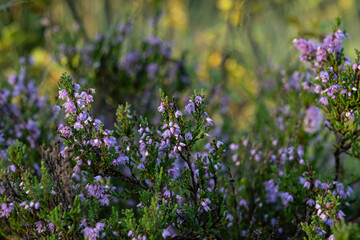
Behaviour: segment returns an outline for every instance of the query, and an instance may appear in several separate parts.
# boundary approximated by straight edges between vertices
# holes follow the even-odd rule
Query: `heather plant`
[[[358,153],[358,128],[359,124],[358,117],[358,77],[357,70],[359,58],[357,49],[356,51],[357,57],[354,64],[351,65],[349,57],[344,56],[343,49],[342,40],[349,36],[338,28],[341,20],[337,19],[337,24],[334,28],[333,33],[326,36],[322,43],[315,43],[311,40],[299,39],[294,40],[295,46],[303,53],[300,57],[301,61],[309,62],[309,68],[313,77],[313,81],[304,81],[302,84],[303,90],[313,94],[319,108],[325,113],[326,127],[335,135],[336,141],[334,148],[335,169],[334,186],[332,189],[339,192],[340,198],[344,198],[344,189],[342,185],[338,188],[338,180],[345,178],[345,173],[341,163],[341,154],[346,154],[354,158],[359,158]],[[311,239],[324,239],[327,230],[318,225],[325,223],[332,226],[334,219],[335,213],[333,209],[338,205],[335,198],[330,199],[324,196],[318,200],[317,209],[317,217],[313,215],[311,226],[303,223],[303,229]],[[351,188],[347,188],[346,195],[350,195]],[[342,211],[337,214],[339,220],[343,214]],[[321,202],[326,204],[326,209],[325,211]],[[331,238],[335,238],[333,234]]]
[[[77,30],[70,39],[67,34],[58,34],[56,57],[57,61],[69,70],[73,77],[83,84],[98,88],[96,95],[98,99],[97,104],[94,106],[98,112],[105,114],[110,118],[108,113],[114,111],[113,107],[120,102],[130,102],[138,111],[148,114],[152,113],[147,109],[153,109],[159,100],[159,98],[154,98],[154,94],[160,87],[166,94],[171,94],[183,91],[190,85],[189,75],[185,67],[184,56],[180,58],[174,57],[172,51],[172,44],[161,40],[156,35],[156,25],[158,21],[158,16],[154,21],[152,33],[145,37],[141,42],[135,41],[132,35],[132,30],[133,26],[131,22],[121,23],[117,25],[112,25],[110,30],[103,34],[99,33],[93,39],[85,41],[82,45],[78,45],[83,34]],[[107,111],[103,111],[105,105]]]
[[[149,118],[137,113],[128,102],[117,107],[114,129],[107,129],[96,108],[96,100],[103,101],[94,88],[82,88],[80,81],[79,76],[86,77],[84,57],[74,56],[71,65],[77,57],[80,65],[73,65],[73,71],[85,71],[74,79],[63,73],[58,82],[58,99],[54,110],[59,113],[56,126],[57,142],[53,142],[50,135],[45,143],[35,138],[35,148],[39,155],[40,173],[34,174],[28,163],[34,159],[30,149],[32,145],[28,138],[13,139],[11,116],[5,114],[4,135],[10,141],[1,144],[3,154],[0,175],[0,232],[3,236],[21,239],[200,239],[358,239],[357,212],[352,211],[358,209],[356,180],[341,167],[341,161],[346,153],[350,159],[357,158],[358,114],[358,84],[357,63],[352,66],[343,53],[342,41],[347,35],[338,29],[339,23],[322,43],[316,44],[310,40],[298,39],[293,42],[302,53],[300,59],[309,63],[309,69],[295,71],[288,78],[284,73],[280,82],[272,89],[267,88],[268,96],[275,97],[274,104],[268,104],[268,99],[255,99],[256,109],[254,120],[243,134],[232,137],[232,141],[222,141],[222,135],[214,131],[215,122],[208,113],[208,98],[203,90],[194,92],[183,105],[176,97],[169,97],[164,90],[160,90],[160,99]],[[164,44],[153,38],[144,43],[144,51],[133,61],[133,53],[123,59],[115,72],[120,69],[130,79],[142,79],[150,77],[143,71],[150,61],[142,54],[154,46],[158,52]],[[18,88],[14,87],[7,91],[2,89],[1,93],[7,97],[3,104],[22,103],[9,97]],[[90,79],[97,79],[95,63],[91,55],[88,66]],[[322,166],[330,163],[335,158],[335,170]],[[334,136],[335,146],[328,145],[329,136]],[[28,118],[33,114],[20,109]],[[159,74],[158,78],[165,81],[166,75]],[[161,121],[153,121],[158,115]],[[354,224],[349,224],[348,220],[354,220]],[[41,111],[40,105],[34,112]],[[35,118],[37,125],[42,122]]]
[[[39,150],[41,144],[51,140],[53,134],[48,130],[50,129],[47,122],[51,119],[51,113],[50,108],[45,96],[39,96],[38,88],[36,81],[29,70],[33,62],[32,58],[21,57],[19,70],[15,73],[11,73],[7,80],[2,80],[0,83],[0,143],[1,148],[0,153],[2,158],[6,158],[6,149],[12,144],[18,140],[29,146],[29,149],[35,149]],[[34,153],[36,157],[39,154]]]
[[[212,119],[207,115],[205,101],[203,93],[194,93],[186,107],[187,117],[178,109],[174,100],[170,100],[162,94],[162,100],[159,110],[163,116],[163,124],[158,128],[150,126],[145,119],[131,112],[128,105],[119,108],[117,114],[118,119],[116,135],[113,131],[104,129],[102,122],[92,116],[91,111],[93,89],[80,90],[80,86],[72,83],[71,77],[63,75],[59,81],[59,99],[66,100],[62,107],[65,111],[65,122],[59,126],[58,132],[65,146],[61,151],[56,147],[51,151],[42,149],[42,173],[40,178],[32,176],[22,167],[21,160],[25,154],[24,148],[18,142],[8,150],[9,160],[15,167],[2,171],[2,193],[4,197],[2,205],[2,220],[7,226],[2,233],[17,232],[20,236],[37,237],[50,235],[63,238],[76,238],[80,234],[93,240],[100,236],[116,236],[136,238],[149,237],[156,240],[161,236],[179,236],[183,238],[194,238],[218,235],[227,215],[224,205],[225,188],[220,191],[221,169],[221,157],[224,149],[222,142],[216,139],[210,140],[206,135],[213,123]],[[112,203],[122,199],[134,199],[138,201],[138,212],[128,209],[120,213],[124,215],[122,222],[118,220],[119,208],[113,205],[110,218],[106,218],[103,212]],[[198,149],[204,152],[195,153],[192,146],[201,140],[208,143]],[[141,214],[139,219],[134,218],[135,213]],[[70,159],[74,160],[73,169],[71,165]],[[48,192],[42,197],[42,191]],[[79,211],[79,209],[88,209],[88,211]]]
[[[314,77],[314,81],[303,81],[303,89],[315,94],[318,99],[317,104],[325,113],[327,123],[327,127],[336,137],[336,143],[334,151],[336,176],[335,180],[341,178],[343,174],[341,164],[341,154],[345,153],[355,158],[359,158],[359,148],[357,140],[359,133],[358,108],[359,110],[358,91],[359,86],[358,73],[359,52],[356,50],[357,57],[354,64],[351,64],[349,57],[344,56],[343,49],[342,40],[348,36],[346,33],[338,29],[341,20],[338,19],[335,27],[333,33],[326,36],[322,43],[315,43],[311,40],[299,39],[294,39],[294,44],[302,53],[300,57],[301,61],[309,62],[309,67]]]
[[[313,132],[308,131],[309,126],[306,117],[307,109],[298,104],[299,94],[296,88],[288,89],[285,83],[282,88],[283,95],[281,99],[289,104],[274,110],[273,113],[267,113],[271,116],[259,121],[260,127],[255,126],[248,136],[229,146],[231,154],[227,158],[235,164],[236,168],[230,169],[233,181],[233,188],[228,199],[228,207],[231,214],[235,214],[236,222],[240,221],[241,231],[233,231],[231,238],[285,238],[296,239],[303,234],[301,224],[310,221],[315,212],[316,199],[327,190],[332,180],[317,175],[314,171],[310,161],[309,154],[313,148],[312,143],[315,139]],[[335,187],[333,194],[340,197],[342,204],[350,201],[351,188],[345,188],[343,184],[334,182]],[[336,221],[341,219],[343,212],[339,209],[340,214]],[[264,108],[260,107],[259,111],[263,112]],[[238,224],[232,226],[235,230]]]

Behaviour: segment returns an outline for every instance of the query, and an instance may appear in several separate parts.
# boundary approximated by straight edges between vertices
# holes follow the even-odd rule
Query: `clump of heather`
[[[136,110],[144,113],[151,114],[152,112],[147,110],[155,108],[159,100],[154,94],[161,87],[165,93],[183,92],[190,83],[188,74],[185,65],[184,59],[174,57],[172,50],[172,43],[161,40],[157,35],[155,30],[141,41],[135,40],[132,31],[133,25],[129,22],[126,23],[120,23],[117,27],[104,34],[99,33],[93,39],[87,40],[82,46],[77,44],[82,35],[76,34],[73,40],[66,38],[59,42],[56,54],[56,58],[58,62],[69,70],[73,77],[83,84],[97,88],[98,101],[94,106],[98,112],[107,116],[107,121],[113,124],[114,121],[110,121],[112,111],[119,102],[130,102]]]
[[[6,152],[7,148],[18,140],[29,146],[30,149],[39,149],[41,142],[51,140],[51,135],[49,131],[49,126],[44,122],[50,119],[50,110],[45,96],[39,96],[38,87],[29,70],[33,61],[31,57],[29,58],[22,57],[20,60],[20,65],[19,70],[15,73],[11,73],[7,80],[0,80],[0,156],[4,159],[6,159]]]
[[[201,92],[195,92],[189,101],[186,110],[178,109],[175,101],[168,98],[162,93],[159,111],[164,119],[160,126],[151,126],[146,119],[131,112],[129,105],[118,107],[116,131],[104,129],[103,123],[92,115],[91,106],[95,89],[82,89],[78,84],[74,84],[69,76],[63,75],[59,81],[59,99],[64,100],[60,107],[65,113],[64,122],[58,126],[58,136],[62,139],[63,149],[56,147],[48,150],[42,149],[42,175],[36,178],[23,168],[22,161],[27,156],[21,143],[15,143],[8,152],[9,161],[15,166],[2,169],[1,190],[3,207],[1,220],[6,234],[15,233],[22,237],[30,237],[77,238],[81,236],[90,239],[96,239],[100,237],[145,238],[155,239],[178,236],[184,238],[209,237],[219,235],[227,215],[224,204],[225,190],[218,185],[224,177],[221,161],[225,145],[219,140],[208,135],[213,122],[206,112],[205,95]],[[137,211],[120,204],[127,200],[133,200],[137,206]],[[201,147],[195,151],[194,146],[199,142]],[[25,231],[27,225],[31,231]],[[103,213],[111,211],[111,215]]]
[[[301,60],[309,63],[309,67],[313,73],[313,79],[302,83],[304,90],[314,94],[317,99],[316,106],[324,112],[326,120],[326,126],[336,137],[336,143],[334,151],[335,163],[336,179],[341,179],[343,175],[340,155],[344,153],[359,158],[359,147],[356,140],[359,135],[359,126],[358,113],[359,105],[359,71],[358,67],[360,59],[358,51],[356,49],[356,58],[354,64],[350,63],[350,58],[344,55],[342,40],[349,36],[344,32],[338,29],[340,22],[339,19],[333,32],[325,37],[322,43],[315,43],[311,40],[299,39],[294,39],[294,45],[303,53],[300,57]],[[313,131],[320,119],[314,107],[308,113],[307,122],[313,118],[311,125],[309,122],[309,131]]]

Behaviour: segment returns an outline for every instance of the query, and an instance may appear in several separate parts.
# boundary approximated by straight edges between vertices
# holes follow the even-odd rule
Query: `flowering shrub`
[[[40,146],[38,142],[40,134],[49,134],[47,129],[34,133],[35,127],[30,128],[26,138],[17,137],[17,141],[13,140],[17,128],[8,112],[2,126],[5,138],[1,143],[3,154],[0,175],[0,233],[11,238],[44,239],[263,239],[357,239],[359,235],[357,222],[358,210],[356,178],[346,173],[342,163],[346,154],[352,159],[359,158],[358,139],[358,60],[353,66],[343,52],[342,41],[348,34],[338,30],[338,26],[319,44],[306,39],[294,39],[295,45],[301,52],[300,60],[309,63],[309,69],[304,72],[294,72],[288,81],[279,82],[279,89],[269,89],[270,94],[276,94],[276,106],[268,106],[265,100],[257,100],[257,109],[251,128],[242,135],[233,136],[232,141],[223,141],[213,129],[216,123],[207,112],[207,98],[204,91],[196,91],[187,100],[183,109],[177,99],[169,97],[160,90],[160,102],[156,111],[162,118],[158,124],[136,113],[128,103],[118,106],[116,113],[116,121],[112,130],[106,129],[102,120],[98,119],[93,108],[96,90],[92,88],[83,88],[68,75],[63,73],[58,82],[58,104],[54,108],[62,118],[55,130],[58,142]],[[121,61],[118,68],[130,77],[152,77],[142,64],[144,55],[131,53]],[[15,110],[15,95],[17,86],[9,90],[1,89],[3,105]],[[41,156],[39,173],[32,175],[32,167],[27,165],[33,155],[27,150],[35,147]],[[163,45],[153,37],[145,45],[145,49],[156,46],[161,50]],[[332,134],[335,138],[334,146],[325,145]],[[9,79],[10,84],[24,84],[18,76],[19,83]],[[42,106],[37,104],[36,111],[40,111]],[[19,115],[27,112],[21,108]],[[329,167],[319,166],[325,162]]]
[[[6,149],[12,144],[19,140],[29,145],[31,149],[40,149],[40,146],[43,142],[51,140],[51,135],[48,131],[49,127],[46,122],[46,121],[50,120],[51,116],[46,98],[38,95],[38,88],[28,68],[32,65],[32,59],[23,57],[20,60],[20,70],[16,73],[12,73],[7,80],[2,80],[0,83],[0,135],[0,155],[2,158],[6,158]]]
[[[73,75],[77,79],[84,84],[92,85],[97,87],[98,103],[94,106],[98,112],[108,115],[118,103],[127,101],[132,103],[136,109],[148,114],[152,112],[147,110],[155,107],[159,99],[154,97],[153,93],[160,87],[166,92],[181,92],[190,84],[189,77],[185,66],[184,59],[178,59],[173,56],[170,42],[164,42],[155,35],[150,34],[139,43],[133,40],[132,31],[132,23],[118,23],[118,27],[104,34],[97,34],[93,40],[89,40],[82,46],[76,46],[78,39],[82,37],[79,31],[75,35],[74,39],[64,38],[66,42],[59,42],[56,54],[56,60],[69,70]],[[104,103],[106,107],[107,112],[104,111]]]
[[[322,43],[315,43],[310,40],[298,39],[294,40],[295,46],[303,53],[300,57],[301,61],[308,62],[315,78],[313,82],[303,82],[302,85],[304,90],[317,94],[319,107],[324,111],[327,121],[327,128],[336,135],[336,145],[334,153],[336,168],[336,180],[341,176],[341,168],[340,155],[345,152],[356,158],[359,158],[359,147],[356,141],[359,135],[358,126],[359,128],[358,113],[359,106],[358,101],[359,94],[358,93],[359,84],[358,75],[359,54],[356,50],[357,58],[355,63],[351,65],[349,57],[344,56],[342,44],[342,40],[348,35],[336,27],[332,34],[327,35]]]

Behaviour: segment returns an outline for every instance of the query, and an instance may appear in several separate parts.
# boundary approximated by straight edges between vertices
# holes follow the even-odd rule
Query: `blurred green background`
[[[52,101],[55,99],[56,83],[62,72],[70,70],[54,60],[54,53],[59,42],[75,37],[75,32],[80,33],[76,45],[81,46],[98,33],[106,33],[117,27],[119,22],[133,22],[132,41],[140,41],[153,32],[163,41],[172,41],[174,55],[178,57],[186,56],[186,66],[192,74],[190,92],[195,88],[204,88],[211,93],[214,86],[220,86],[222,91],[229,97],[230,106],[227,116],[238,129],[243,129],[253,114],[254,110],[251,98],[258,98],[281,77],[286,78],[292,72],[285,72],[302,66],[298,60],[298,54],[292,44],[292,39],[300,34],[318,39],[329,33],[336,17],[343,18],[342,28],[352,37],[344,42],[347,55],[353,59],[353,49],[357,46],[360,35],[358,28],[360,17],[360,6],[356,0],[275,0],[269,1],[261,0],[99,0],[0,0],[0,54],[1,82],[5,80],[13,70],[19,66],[18,59],[22,56],[33,56],[35,64],[32,70],[40,83],[42,92],[47,94]],[[161,17],[155,30],[150,23],[155,16]],[[215,122],[222,123],[224,117],[219,114],[214,116]]]

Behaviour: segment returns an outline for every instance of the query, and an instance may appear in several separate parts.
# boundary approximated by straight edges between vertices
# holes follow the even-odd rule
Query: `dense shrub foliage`
[[[352,163],[360,158],[359,102],[360,54],[356,49],[355,62],[345,56],[342,41],[348,37],[347,33],[339,29],[339,20],[332,32],[319,43],[306,38],[297,38],[292,42],[300,52],[300,60],[306,64],[267,89],[267,97],[256,99],[256,111],[248,129],[241,134],[223,133],[211,116],[218,110],[226,113],[228,101],[221,97],[213,100],[220,91],[195,90],[191,96],[183,97],[191,83],[185,57],[177,58],[172,55],[171,45],[151,35],[130,51],[122,45],[130,33],[131,23],[122,24],[107,35],[99,35],[81,47],[75,46],[77,41],[59,44],[55,59],[72,73],[64,73],[57,82],[58,91],[55,107],[38,93],[37,82],[28,70],[32,63],[32,58],[20,58],[19,71],[0,83],[0,234],[10,239],[278,239],[358,239],[360,234],[359,225],[358,178],[351,172],[347,173],[347,162]],[[159,96],[153,93],[160,88]],[[212,108],[209,103],[221,106]],[[116,113],[109,112],[117,107]]]

